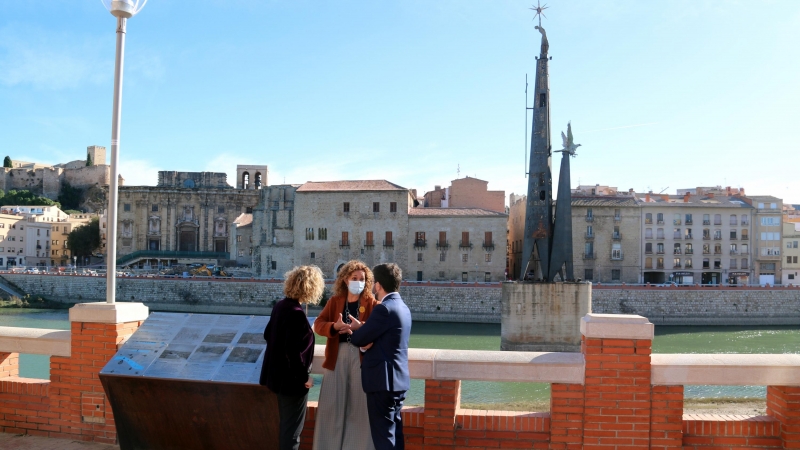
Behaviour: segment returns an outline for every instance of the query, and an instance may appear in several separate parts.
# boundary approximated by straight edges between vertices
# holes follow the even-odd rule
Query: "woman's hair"
[[[324,288],[324,280],[322,272],[316,265],[295,267],[285,274],[284,293],[288,298],[294,299],[301,303],[318,304],[321,298]]]
[[[373,274],[369,267],[362,262],[357,260],[351,260],[342,266],[339,271],[334,286],[334,295],[339,296],[346,297],[348,293],[348,280],[353,272],[360,270],[365,272],[365,286],[362,295],[372,296],[372,289],[374,282]]]

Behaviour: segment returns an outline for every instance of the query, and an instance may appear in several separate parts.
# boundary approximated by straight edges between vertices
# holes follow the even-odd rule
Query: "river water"
[[[800,326],[706,327],[656,326],[653,347],[653,353],[800,353]],[[483,350],[498,350],[500,345],[500,324],[470,324],[417,322],[413,325],[410,343],[412,348]],[[462,385],[462,402],[464,406],[474,405],[527,403],[538,404],[545,403],[549,397],[549,384],[539,383],[505,383],[464,381]],[[1,309],[0,314],[0,326],[59,329],[69,329],[68,312],[62,310]],[[686,398],[765,398],[765,386],[685,386]],[[49,357],[42,355],[20,355],[20,375],[24,377],[49,378]],[[423,405],[424,380],[412,380],[412,387],[407,396],[406,405]],[[310,393],[310,400],[317,400],[321,376],[315,376],[315,387]],[[317,336],[317,344],[324,344],[324,338]]]

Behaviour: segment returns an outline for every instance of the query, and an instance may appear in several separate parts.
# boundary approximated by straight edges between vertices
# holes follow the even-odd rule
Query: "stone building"
[[[485,256],[483,244],[488,232],[501,254],[505,244],[506,214],[475,208],[419,208],[413,191],[384,180],[358,180],[354,181],[310,182],[300,185],[276,185],[262,190],[260,204],[254,210],[253,224],[254,248],[254,273],[261,278],[280,277],[294,265],[315,264],[331,279],[341,265],[351,259],[359,259],[371,266],[392,261],[403,267],[405,279],[421,279],[462,280],[464,271],[468,273],[467,278],[473,280],[478,271],[483,282],[488,271],[492,281],[502,280],[505,262],[502,255],[499,259]],[[443,250],[435,245],[440,232],[451,235],[453,248]],[[456,246],[467,235],[464,248]],[[476,258],[481,261],[475,270]],[[440,262],[442,252],[447,256]]]
[[[524,231],[526,215],[526,209],[527,195],[509,194],[509,213],[507,229],[507,267],[506,271],[512,279],[516,279],[522,271],[521,263],[522,257],[522,250],[524,238]]]
[[[793,222],[783,221],[783,251],[782,282],[783,285],[800,285],[800,244],[800,221]]]
[[[147,263],[153,265],[187,262],[191,259],[226,261],[234,259],[230,252],[230,229],[235,220],[243,213],[250,213],[259,200],[260,190],[235,189],[228,185],[226,173],[161,171],[158,175],[159,182],[157,186],[132,186],[120,187],[117,240],[118,257],[141,252],[125,259],[126,265]]]
[[[409,208],[408,213],[408,264],[404,267],[406,278],[419,281],[427,280],[442,281],[483,282],[504,281],[506,274],[506,230],[508,215],[500,212],[478,208],[450,208]]]
[[[781,235],[782,231],[783,203],[781,199],[771,196],[749,196],[750,203],[754,211],[753,232],[753,259],[755,275],[752,282],[764,285],[771,285],[780,284],[782,280],[781,270],[782,262],[781,253],[782,242]]]
[[[252,227],[253,213],[242,213],[236,219],[231,226],[230,241],[230,249],[231,259],[236,261],[237,265],[244,266],[249,266],[252,264],[253,246],[253,238]]]
[[[39,195],[55,200],[58,196],[63,185],[67,183],[74,187],[82,189],[88,189],[95,187],[108,186],[110,178],[110,166],[106,164],[106,149],[101,146],[88,146],[86,155],[91,156],[94,164],[86,167],[86,160],[78,160],[63,164],[49,165],[20,161],[12,161],[12,168],[3,168],[0,172],[0,190],[27,190]]]
[[[268,186],[268,166],[264,165],[255,166],[253,165],[237,165],[236,189],[253,190],[263,189],[261,188]]]
[[[502,213],[506,213],[505,204],[505,195],[504,191],[488,191],[488,182],[480,179],[468,177],[452,180],[450,187],[443,188],[437,185],[433,191],[426,192],[424,196],[424,207],[430,207],[453,208],[479,208]]]
[[[573,251],[574,276],[585,281],[608,283],[636,283],[640,281],[642,262],[641,247],[641,218],[639,202],[632,193],[616,194],[617,191],[594,195],[589,192],[580,191],[572,194]]]
[[[645,283],[708,284],[748,284],[752,278],[752,267],[750,239],[754,211],[741,191],[723,191],[726,195],[719,195],[702,188],[678,190],[682,195],[652,194],[637,194],[641,202],[642,225],[642,259],[644,263],[641,280]]]

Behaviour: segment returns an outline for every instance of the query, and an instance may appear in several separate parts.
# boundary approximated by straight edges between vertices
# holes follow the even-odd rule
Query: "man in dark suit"
[[[366,349],[361,367],[362,375],[362,386],[367,396],[367,404],[372,437],[376,450],[404,449],[404,442],[401,411],[406,392],[410,386],[410,379],[408,365],[408,344],[412,321],[410,312],[397,291],[402,278],[401,269],[395,264],[380,264],[373,269],[375,295],[381,304],[376,305],[367,321],[362,324],[356,323],[351,324],[352,333],[351,340],[353,344]]]

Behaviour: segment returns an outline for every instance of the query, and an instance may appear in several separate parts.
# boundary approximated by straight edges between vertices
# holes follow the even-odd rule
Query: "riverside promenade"
[[[404,408],[406,449],[417,450],[523,448],[554,449],[618,449],[631,448],[716,450],[721,449],[765,449],[800,448],[800,354],[757,355],[731,354],[651,354],[654,326],[646,317],[631,315],[588,314],[581,319],[582,344],[580,353],[551,353],[409,349],[410,376],[425,380],[424,406]],[[138,303],[78,304],[70,310],[70,331],[0,327],[0,431],[9,435],[25,435],[114,445],[117,438],[114,417],[98,377],[99,371],[149,315],[146,307]],[[461,380],[532,382],[551,383],[550,410],[536,412],[469,410],[460,408]],[[684,385],[767,385],[766,414],[760,416],[684,415]],[[19,353],[51,354],[51,380],[19,378]],[[310,402],[301,448],[311,449],[317,403]],[[319,370],[324,354],[324,346],[316,346],[314,367]],[[199,430],[182,430],[185,436],[203,435]],[[191,445],[188,441],[186,448],[203,448]]]

